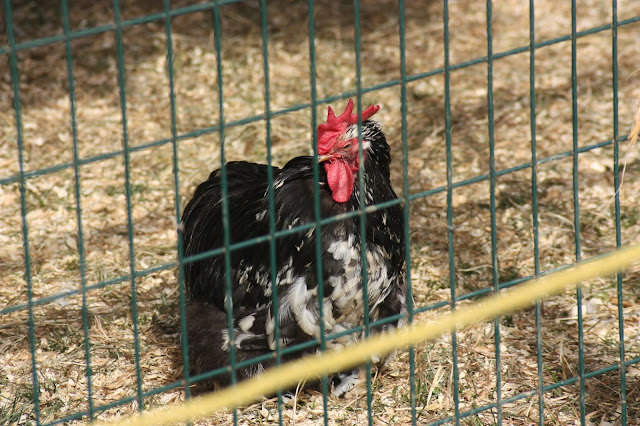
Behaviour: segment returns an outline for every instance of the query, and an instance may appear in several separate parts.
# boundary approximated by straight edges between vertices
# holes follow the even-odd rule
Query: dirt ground
[[[222,87],[218,83],[211,11],[180,14],[171,19],[174,76],[178,182],[176,194],[165,20],[159,19],[123,27],[126,121],[123,126],[118,76],[117,35],[111,28],[72,39],[78,175],[73,168],[74,136],[64,40],[18,50],[21,135],[17,131],[5,11],[0,12],[0,318],[0,423],[33,423],[36,419],[30,348],[33,343],[38,374],[39,420],[48,423],[109,405],[95,414],[102,420],[125,417],[137,410],[136,391],[144,392],[145,408],[184,401],[179,343],[176,255],[176,214],[220,160],[219,95],[223,95],[226,159],[266,162],[266,124],[256,117],[265,112],[262,32],[259,2],[249,1],[221,6]],[[576,39],[576,119],[573,123],[571,2],[535,1],[535,75],[535,121],[537,206],[532,200],[529,2],[518,0],[496,1],[492,6],[493,54],[509,52],[493,61],[493,134],[489,126],[486,10],[484,1],[453,0],[449,2],[450,104],[453,183],[452,209],[455,291],[457,297],[493,286],[494,279],[507,284],[546,271],[614,250],[617,236],[623,246],[640,242],[640,156],[637,145],[620,142],[619,235],[616,231],[613,144],[604,142],[629,133],[640,96],[640,3],[628,0],[618,3],[617,77],[613,72],[610,0],[580,0],[576,13],[577,31],[599,29]],[[451,299],[446,191],[446,148],[443,3],[439,1],[405,1],[406,31],[408,179],[411,193],[421,195],[410,203],[411,283],[419,322],[433,319],[450,307],[432,307]],[[538,369],[535,308],[499,318],[497,330],[492,322],[467,328],[456,333],[460,412],[496,402],[496,329],[498,333],[502,399],[537,389],[540,373],[546,387],[579,375],[578,303],[575,291],[543,301],[539,313],[542,371]],[[627,361],[640,358],[640,266],[621,275],[622,294],[617,293],[617,277],[603,277],[583,284],[581,297],[585,372],[599,372],[585,380],[585,412],[589,425],[615,425],[621,422],[619,369],[621,345]],[[378,115],[392,148],[392,180],[398,194],[403,188],[400,33],[397,2],[386,0],[361,1],[361,84],[367,89],[362,105],[381,104]],[[270,108],[274,112],[310,102],[308,13],[305,1],[274,0],[267,7]],[[357,87],[353,5],[348,2],[314,1],[316,81],[317,98],[342,97],[329,103],[340,110]],[[434,422],[454,414],[453,350],[451,334],[415,348],[418,424]],[[386,369],[373,373],[373,424],[406,424],[410,419],[408,352],[402,352]],[[277,165],[311,152],[311,111],[309,107],[280,114],[270,119],[273,162]],[[64,34],[58,1],[15,3],[13,21],[17,44]],[[573,425],[580,421],[580,396],[578,380],[544,392],[544,424]],[[342,399],[328,397],[328,424],[361,424],[367,421],[366,388],[359,386]],[[70,29],[76,31],[114,23],[111,2],[70,1]],[[322,394],[308,389],[282,409],[284,424],[315,424],[323,418]],[[539,402],[535,393],[503,405],[504,425],[538,424]],[[238,424],[268,424],[278,420],[277,404],[272,398],[238,410]],[[626,367],[627,416],[631,425],[640,417],[640,366],[635,363]],[[489,148],[491,137],[495,143],[497,272],[492,269]],[[162,12],[162,1],[120,1],[123,21]],[[498,423],[496,408],[463,417],[461,424],[482,425]],[[130,207],[127,203],[123,138],[130,145]],[[18,141],[23,144],[24,200],[20,191]],[[29,324],[27,275],[34,301],[48,298],[33,307],[33,325]],[[202,423],[227,424],[233,415],[223,412]],[[573,182],[573,142],[579,147],[577,180]],[[26,276],[23,228],[28,230],[29,269]],[[86,352],[90,352],[91,386],[87,383]],[[317,106],[318,119],[325,118],[327,101]],[[195,3],[183,0],[171,3],[172,10]],[[614,81],[617,85],[617,122],[614,116]],[[534,234],[539,240],[539,257],[534,256]],[[574,218],[576,204],[580,227],[576,233]],[[133,282],[129,277],[132,266],[139,273]],[[137,327],[131,307],[135,295]],[[89,286],[83,301],[82,282]]]

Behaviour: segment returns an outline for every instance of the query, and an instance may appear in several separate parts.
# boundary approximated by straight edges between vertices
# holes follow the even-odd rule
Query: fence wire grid
[[[377,118],[383,125],[392,149],[392,181],[400,199],[376,208],[402,203],[407,246],[408,320],[422,322],[475,299],[640,240],[640,157],[626,141],[640,89],[637,58],[640,53],[640,5],[612,0],[566,1],[312,1],[122,2],[4,2],[0,23],[0,242],[0,423],[49,424],[108,419],[190,398],[198,383],[223,371],[190,377],[183,334],[185,298],[180,265],[269,240],[272,256],[279,236],[307,229],[302,227],[265,236],[185,259],[176,232],[182,210],[197,183],[228,160],[248,160],[282,166],[290,157],[312,153],[316,129],[330,104],[337,110],[352,97],[358,107],[381,103]],[[367,365],[362,385],[340,400],[327,394],[327,381],[289,401],[279,397],[209,418],[208,423],[353,424],[637,424],[640,413],[640,269],[585,283],[575,292],[538,303],[534,309],[473,326],[402,353],[380,372]],[[326,343],[324,334],[319,341],[278,350],[276,356]],[[344,218],[318,220],[319,225]]]

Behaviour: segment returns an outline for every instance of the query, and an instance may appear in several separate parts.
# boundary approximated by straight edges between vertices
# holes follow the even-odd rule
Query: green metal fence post
[[[486,7],[487,58],[487,100],[488,122],[489,154],[490,211],[491,243],[491,251],[492,277],[494,294],[500,293],[499,272],[499,266],[497,248],[496,198],[496,182],[495,149],[494,113],[493,94],[493,63],[494,59],[493,52],[492,7],[492,0],[486,0]],[[500,336],[500,324],[499,317],[493,320],[494,332],[495,360],[496,392],[497,420],[498,425],[502,424],[503,417],[502,408],[502,390]]]
[[[309,67],[311,98],[310,106],[311,110],[311,131],[313,144],[313,171],[314,183],[313,187],[314,195],[315,242],[316,260],[316,271],[318,295],[318,314],[320,327],[320,347],[321,351],[326,351],[326,337],[324,328],[323,291],[323,275],[321,255],[322,251],[321,240],[321,222],[319,176],[317,128],[317,107],[318,103],[317,94],[316,69],[315,48],[315,33],[314,4],[313,0],[308,0],[307,5],[307,11],[309,38]],[[328,389],[327,376],[321,377],[321,385],[323,404],[323,415],[324,425],[327,426],[329,418],[328,413]]]
[[[531,183],[532,215],[532,227],[534,266],[534,276],[537,278],[540,274],[539,235],[538,205],[537,168],[538,161],[537,157],[536,136],[536,100],[535,77],[535,0],[529,0],[529,97],[530,119],[531,147]],[[538,405],[538,422],[539,426],[544,426],[544,382],[543,378],[544,366],[543,362],[542,329],[542,321],[541,302],[537,300],[535,308],[536,334],[536,356],[538,381],[537,385]]]
[[[447,234],[449,266],[450,306],[453,311],[456,306],[456,287],[455,264],[454,234],[453,213],[453,171],[451,123],[451,104],[450,75],[452,70],[450,64],[449,23],[448,0],[443,0],[443,19],[444,25],[443,29],[444,43],[444,94],[446,145],[446,170],[447,220]],[[454,416],[455,425],[458,426],[460,421],[459,381],[458,366],[457,341],[457,334],[454,330],[451,335],[452,344]]]
[[[79,162],[79,155],[76,113],[75,90],[75,82],[73,70],[73,57],[71,41],[69,37],[70,29],[68,4],[67,0],[61,0],[61,9],[63,28],[65,36],[65,51],[69,89],[69,94],[73,148],[74,189],[77,226],[77,245],[79,260],[79,268],[81,284],[82,306],[82,325],[84,341],[83,343],[85,360],[88,395],[88,411],[90,420],[94,419],[94,407],[92,383],[92,376],[89,329],[87,290],[86,273],[86,268],[82,214],[80,175],[78,160]]]
[[[618,43],[617,31],[618,27],[618,21],[617,0],[611,0],[612,12],[612,23],[611,27],[612,33],[612,84],[613,98],[612,102],[613,112],[613,164],[615,221],[616,247],[620,248],[622,244],[621,219],[620,192],[619,157],[619,149],[618,82],[618,53],[617,49]],[[617,307],[618,323],[619,330],[620,386],[621,420],[621,424],[627,425],[627,410],[625,337],[624,327],[623,290],[622,274],[617,272],[616,277]]]
[[[360,195],[360,249],[363,303],[364,311],[363,325],[365,338],[368,338],[370,334],[370,318],[368,292],[368,271],[367,252],[366,229],[366,192],[364,174],[364,170],[361,166],[358,171],[358,180]],[[358,122],[357,126],[358,134],[358,156],[362,165],[364,156],[362,138],[362,73],[360,13],[360,4],[359,0],[354,0],[353,4],[354,10],[355,61],[356,69],[356,109],[358,117]],[[373,401],[371,377],[371,363],[368,361],[365,366],[365,374],[367,394],[367,402],[368,424],[373,425],[373,413],[372,409]]]
[[[404,210],[404,216],[403,220],[405,245],[405,260],[407,291],[406,297],[407,311],[407,323],[412,324],[414,315],[413,298],[411,275],[410,228],[410,192],[408,151],[407,118],[407,82],[406,59],[406,39],[405,4],[404,0],[399,0],[398,11],[400,62],[401,92],[401,136],[403,164],[403,190],[402,194]],[[415,381],[415,348],[409,347],[409,376],[411,416],[413,426],[417,424],[417,410],[416,412],[417,399]]]
[[[222,38],[219,4],[218,0],[214,0],[212,11],[214,35],[214,42],[216,61],[217,82],[218,88],[219,127],[218,129],[220,141],[220,166],[222,197],[221,203],[222,209],[223,245],[226,296],[225,297],[225,305],[227,316],[227,322],[229,337],[228,345],[230,357],[231,379],[231,385],[237,384],[237,367],[235,353],[235,340],[233,322],[233,286],[231,274],[231,254],[230,217],[228,197],[228,184],[226,167],[225,144],[225,130],[226,126],[224,112],[223,80],[222,63]],[[233,416],[234,425],[238,425],[238,414],[237,409],[233,409]]]
[[[124,48],[119,0],[114,0],[113,5],[116,30],[117,66],[123,137],[123,155],[125,171],[125,189],[127,220],[127,226],[129,250],[130,283],[131,291],[131,309],[134,340],[136,371],[136,395],[138,406],[141,411],[144,407],[142,384],[143,380],[140,359],[139,324],[138,317],[136,272],[135,257],[134,232],[131,195],[131,166],[128,131],[127,116],[126,93],[126,82],[124,52]]]
[[[268,30],[267,7],[266,0],[260,0],[261,18],[261,31],[263,58],[264,92],[265,112],[264,111],[265,121],[266,149],[267,163],[267,178],[269,183],[268,198],[269,236],[270,266],[270,276],[272,292],[272,300],[273,320],[276,325],[274,328],[275,354],[276,367],[282,364],[282,351],[280,338],[279,301],[278,297],[276,244],[275,207],[273,185],[274,180],[273,169],[273,161],[271,139],[271,110],[270,89],[268,43]],[[278,424],[283,425],[283,394],[281,388],[277,393]]]
[[[9,58],[14,107],[18,154],[19,175],[17,179],[19,183],[21,224],[23,240],[24,268],[24,277],[26,282],[27,300],[26,307],[28,311],[28,330],[29,348],[31,359],[31,371],[33,392],[34,412],[37,424],[40,424],[40,393],[36,352],[34,311],[35,303],[33,293],[33,288],[29,238],[29,230],[27,216],[27,194],[25,170],[24,146],[20,90],[20,78],[15,39],[15,32],[13,24],[13,18],[10,0],[5,0],[4,4],[5,8],[6,25],[9,47]]]
[[[179,157],[176,104],[174,67],[174,56],[172,32],[172,24],[170,12],[170,0],[163,0],[163,4],[167,57],[166,61],[169,86],[170,116],[170,125],[171,137],[175,218],[176,218],[177,240],[176,244],[178,264],[178,306],[180,318],[180,343],[182,359],[184,381],[185,399],[191,399],[191,381],[187,338],[186,303],[186,293],[184,279],[184,259],[181,219],[180,187],[179,182]]]
[[[579,158],[578,123],[578,105],[577,100],[578,96],[577,83],[577,39],[576,35],[577,31],[577,11],[576,0],[572,0],[571,7],[571,74],[572,96],[572,112],[573,168],[572,172],[573,190],[574,220],[575,244],[575,258],[578,263],[581,259],[581,244],[580,221],[579,194]],[[579,385],[580,399],[579,399],[581,423],[586,425],[586,411],[584,349],[583,316],[582,307],[582,286],[578,286],[576,291],[577,305],[578,338],[579,350]]]

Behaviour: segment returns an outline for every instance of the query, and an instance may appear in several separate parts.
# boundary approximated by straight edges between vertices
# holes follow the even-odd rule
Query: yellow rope
[[[301,381],[348,369],[366,362],[372,354],[387,354],[396,349],[415,345],[426,340],[435,338],[446,332],[478,322],[490,319],[534,304],[536,300],[558,293],[585,280],[598,276],[611,274],[626,268],[635,260],[640,260],[640,245],[622,249],[605,256],[580,263],[571,268],[523,284],[445,314],[433,322],[413,325],[388,333],[375,335],[367,340],[338,351],[332,351],[316,356],[309,356],[266,371],[259,376],[236,385],[204,396],[191,399],[177,406],[157,408],[129,418],[116,424],[123,425],[154,425],[184,422],[201,418],[223,409],[229,409],[252,403],[264,395],[274,394],[279,389],[291,387]]]

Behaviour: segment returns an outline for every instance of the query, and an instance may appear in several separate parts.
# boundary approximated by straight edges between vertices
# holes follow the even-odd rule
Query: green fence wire
[[[545,270],[541,269],[538,221],[538,166],[572,157],[573,217],[576,262],[582,259],[579,192],[580,154],[612,145],[616,247],[621,247],[623,235],[621,225],[619,143],[625,139],[619,135],[618,98],[618,28],[640,22],[640,16],[618,21],[617,0],[611,0],[611,23],[578,31],[577,1],[571,0],[571,26],[569,34],[536,42],[535,0],[529,0],[529,44],[494,54],[492,23],[494,19],[491,0],[486,1],[486,55],[451,64],[449,3],[443,0],[444,66],[411,75],[407,72],[405,2],[398,1],[400,78],[368,86],[363,84],[362,74],[360,1],[354,0],[354,48],[356,79],[355,90],[320,98],[317,91],[314,0],[308,0],[309,64],[310,92],[308,102],[274,110],[270,98],[270,70],[279,66],[269,62],[269,41],[267,0],[260,0],[263,86],[265,113],[228,121],[224,107],[222,41],[225,35],[220,22],[221,9],[237,0],[207,2],[172,8],[169,0],[163,0],[163,11],[131,19],[123,19],[119,0],[113,0],[113,23],[72,31],[67,0],[60,2],[62,34],[17,42],[11,0],[3,0],[7,44],[0,47],[0,57],[8,58],[15,122],[18,174],[0,176],[0,186],[19,185],[21,225],[27,301],[0,307],[0,317],[23,311],[27,311],[31,377],[33,389],[33,412],[27,415],[37,424],[57,424],[79,419],[91,420],[107,409],[133,403],[143,410],[145,398],[173,389],[184,387],[186,397],[190,398],[190,385],[229,371],[222,369],[190,377],[186,340],[182,339],[181,350],[184,379],[154,389],[145,389],[141,357],[137,283],[139,279],[163,270],[178,270],[180,329],[186,337],[183,267],[190,262],[222,255],[228,271],[231,266],[231,254],[234,250],[265,242],[270,245],[271,281],[276,281],[275,255],[278,237],[317,228],[335,221],[357,216],[398,204],[403,204],[407,274],[407,318],[410,323],[417,314],[446,306],[453,310],[459,302],[503,289],[568,266],[564,265]],[[399,199],[368,207],[363,202],[358,211],[323,219],[320,213],[318,163],[314,161],[315,193],[315,223],[297,226],[285,231],[275,231],[273,194],[269,191],[270,235],[232,244],[228,227],[230,212],[226,199],[225,142],[227,129],[264,120],[266,128],[266,163],[273,164],[271,140],[273,118],[301,110],[311,110],[311,130],[318,126],[316,107],[355,97],[358,114],[362,109],[362,95],[392,87],[400,88],[403,185]],[[131,157],[134,153],[165,145],[171,145],[172,157],[175,218],[178,224],[181,212],[178,151],[182,141],[211,133],[219,135],[222,169],[224,246],[195,256],[184,257],[181,239],[177,238],[177,260],[148,268],[137,268],[134,236]],[[33,277],[28,219],[27,186],[28,180],[67,169],[73,171],[80,282],[79,288],[37,298],[33,294]],[[58,162],[36,169],[26,170],[20,80],[19,54],[34,48],[64,43],[67,72],[73,155],[71,162]],[[585,368],[582,289],[576,292],[579,348],[578,375],[546,385],[543,380],[544,371],[541,305],[535,307],[538,387],[506,398],[502,394],[501,341],[500,320],[494,320],[495,382],[495,401],[463,411],[459,395],[460,375],[457,332],[451,334],[452,378],[454,408],[452,416],[429,420],[431,425],[457,424],[482,412],[493,412],[496,424],[502,424],[505,405],[537,396],[539,425],[545,424],[545,396],[554,390],[574,384],[579,386],[579,416],[582,425],[587,424],[585,380],[618,370],[620,377],[620,416],[622,424],[627,423],[627,368],[640,362],[640,357],[626,359],[625,346],[622,274],[616,276],[617,310],[619,333],[619,363],[590,371]],[[75,295],[81,296],[83,347],[88,394],[87,409],[47,421],[42,419],[36,333],[37,317],[35,308]],[[129,273],[90,285],[87,281],[83,221],[81,166],[121,158],[124,166]],[[74,56],[83,53],[73,49],[72,41],[107,32],[113,32],[116,40],[116,60],[123,149],[85,157],[80,156],[75,91]],[[170,107],[170,137],[131,146],[127,106],[124,29],[157,21],[164,22]],[[104,405],[95,404],[92,367],[92,346],[89,330],[88,294],[120,283],[129,283],[136,372],[135,383],[129,383],[135,394]],[[218,115],[216,124],[183,133],[178,132],[172,18],[199,12],[212,13],[216,63]],[[442,75],[444,83],[444,111],[446,155],[446,185],[416,192],[410,192],[408,136],[408,84]],[[454,71],[486,63],[489,158],[489,173],[455,181],[453,175],[451,76]],[[410,202],[440,194],[446,194],[446,211],[450,299],[420,306],[413,304],[410,244]],[[535,60],[538,49],[568,42],[571,48],[572,150],[539,159],[536,149],[536,95]],[[494,65],[497,60],[516,55],[529,62],[529,100],[531,143],[531,161],[499,170],[495,162]],[[454,189],[485,181],[489,182],[492,286],[461,294],[457,286],[454,235]],[[611,139],[582,146],[578,144],[578,40],[584,36],[611,31],[613,111],[613,130]],[[498,178],[526,169],[531,169],[532,241],[536,273],[501,282],[498,264],[498,236],[496,188]],[[324,351],[328,340],[349,333],[368,333],[371,327],[397,321],[399,316],[370,321],[367,311],[362,327],[329,336],[321,326],[319,340],[282,348],[276,331],[276,364],[281,364],[282,356],[315,346]],[[415,350],[409,349],[409,405],[413,425],[420,423]],[[374,424],[373,408],[375,391],[372,385],[371,366],[366,365],[367,423]],[[231,354],[230,372],[234,384],[238,368],[272,357],[268,355],[236,363],[233,345],[229,345]],[[332,415],[328,400],[328,384],[326,377],[322,379],[323,422],[328,425]],[[320,239],[316,239],[316,270],[318,282],[323,282]],[[362,268],[365,293],[367,284],[366,246],[362,244]],[[233,340],[231,299],[227,298],[229,340]],[[277,399],[278,423],[284,423],[282,392]],[[277,286],[273,285],[273,304],[277,323]],[[318,286],[320,307],[318,311],[322,321],[322,286]],[[231,294],[231,274],[226,274],[226,289]],[[312,130],[314,154],[317,158],[316,133]],[[361,237],[365,241],[365,220],[361,220]],[[361,170],[358,177],[362,189],[365,180]],[[234,424],[239,421],[238,411],[234,411]],[[269,168],[269,180],[273,182],[273,173]]]

